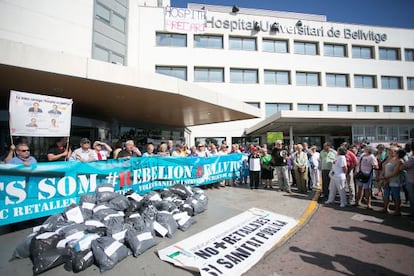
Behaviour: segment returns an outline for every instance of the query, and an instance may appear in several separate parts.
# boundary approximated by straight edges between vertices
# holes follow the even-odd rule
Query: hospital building
[[[263,144],[276,137],[283,138],[287,144],[306,142],[320,146],[327,140],[337,146],[344,141],[352,143],[379,143],[392,141],[406,143],[414,138],[414,30],[328,21],[329,15],[321,15],[245,8],[237,6],[215,6],[203,4],[188,4],[187,8],[174,7],[169,0],[60,0],[5,0],[0,2],[0,141],[3,145],[9,141],[9,94],[12,90],[73,99],[71,138],[74,143],[83,137],[111,142],[131,138],[142,144],[149,142],[157,143],[171,139],[193,145],[199,141],[219,143],[223,140],[244,145],[251,143]],[[51,140],[41,137],[32,137],[38,156],[42,155]]]

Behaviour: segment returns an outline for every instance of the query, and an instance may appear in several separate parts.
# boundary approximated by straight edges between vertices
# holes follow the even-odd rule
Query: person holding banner
[[[29,166],[37,163],[37,161],[34,157],[30,155],[30,150],[28,144],[23,143],[19,143],[16,147],[16,156],[7,161],[7,164],[22,164],[26,166]]]
[[[68,147],[68,140],[68,137],[58,138],[55,143],[56,144],[48,149],[47,157],[48,161],[52,162],[55,161],[66,161],[71,156],[72,152]]]
[[[110,156],[111,151],[112,153],[112,148],[107,144],[103,142],[99,141],[95,141],[93,144],[93,148],[96,156],[95,156],[94,160],[107,160]]]
[[[125,158],[138,157],[142,156],[142,154],[140,150],[136,147],[134,142],[133,140],[129,140],[125,142],[125,149],[124,149],[120,151],[117,157],[120,158]]]

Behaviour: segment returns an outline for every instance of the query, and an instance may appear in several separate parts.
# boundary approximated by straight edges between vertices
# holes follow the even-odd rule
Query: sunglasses
[[[21,152],[30,152],[30,149],[25,149],[23,150],[18,150]]]

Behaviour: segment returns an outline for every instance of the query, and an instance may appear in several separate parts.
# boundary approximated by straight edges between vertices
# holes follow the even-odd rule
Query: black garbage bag
[[[169,201],[161,200],[162,201],[157,201],[153,202],[154,207],[159,211],[163,211],[172,212],[177,209],[177,207],[174,203]]]
[[[76,252],[72,250],[70,252],[70,257],[66,262],[64,268],[68,271],[73,271],[74,273],[78,273],[86,269],[94,264],[94,258],[93,253],[91,249],[87,249],[87,250]]]
[[[11,261],[15,259],[17,259],[28,258],[30,255],[30,246],[32,239],[39,233],[35,232],[33,232],[26,236],[26,237],[15,249],[10,260]]]
[[[146,194],[145,194],[144,198],[147,200],[152,201],[150,202],[159,201],[161,200],[161,198],[160,194],[156,191],[152,191],[150,192]]]
[[[60,228],[55,231],[56,233],[64,235],[63,236],[63,238],[65,238],[78,232],[84,232],[87,230],[87,226],[83,224],[70,224],[72,225],[67,225]]]
[[[50,269],[65,263],[70,257],[70,252],[68,248],[57,248],[58,242],[63,239],[63,235],[52,232],[46,232],[38,235],[33,238],[30,245],[30,257],[32,261],[33,265],[33,273],[36,275],[40,274]]]
[[[193,196],[196,200],[197,200],[199,205],[200,205],[198,209],[195,208],[195,210],[197,214],[205,211],[206,209],[207,211],[208,203],[208,197],[203,193],[198,193]]]
[[[176,221],[179,229],[184,232],[186,231],[196,222],[193,217],[189,216],[187,212],[181,212],[173,215],[173,217]]]
[[[99,205],[94,208],[93,213],[92,219],[94,219],[102,221],[102,222],[112,216],[118,216],[119,213],[117,212],[120,212],[109,208],[106,204],[102,204],[104,205]]]
[[[89,193],[91,194],[86,194],[82,196],[81,197],[79,203],[80,207],[83,203],[89,203],[96,204],[97,200],[97,196],[96,193]]]
[[[137,257],[143,253],[150,248],[156,245],[156,242],[153,235],[149,229],[143,229],[140,231],[135,229],[131,229],[127,231],[127,232],[125,241],[131,250],[134,257]]]
[[[91,247],[92,241],[96,239],[102,237],[98,234],[94,233],[87,233],[80,239],[76,241],[73,245],[73,249],[75,252],[79,252],[87,250],[92,248]]]
[[[173,197],[174,194],[171,190],[167,189],[163,189],[165,190],[161,190],[159,193],[162,199],[165,200],[165,199]]]
[[[169,190],[183,199],[186,199],[193,194],[193,193],[189,187],[184,185],[185,184],[176,184],[170,187],[169,186]]]
[[[68,222],[62,214],[56,214],[47,218],[46,221],[43,222],[43,224],[38,226],[34,228],[34,232],[36,232],[42,229],[47,232],[53,232],[62,227],[68,225],[72,224],[72,222]]]
[[[107,202],[118,196],[118,194],[114,192],[114,188],[112,184],[108,183],[107,183],[97,186],[96,191],[97,203],[102,203]]]
[[[155,231],[163,237],[166,236],[171,239],[176,231],[177,231],[178,227],[177,223],[173,217],[173,215],[165,211],[160,211],[162,212],[158,212],[156,218],[156,222],[154,222],[154,227]],[[165,230],[166,228],[167,232],[159,227],[160,224]]]
[[[140,213],[145,218],[143,219],[148,219],[154,221],[156,218],[156,214],[157,216],[158,211],[155,207],[155,206],[151,204],[147,205],[145,204],[146,206],[143,205],[143,208]]]
[[[95,233],[101,236],[105,236],[106,234],[106,226],[101,221],[92,219],[84,222],[84,224],[87,228],[86,227],[86,232],[91,233]]]
[[[63,215],[66,220],[66,221],[70,222],[79,223],[77,224],[83,223],[87,215],[83,213],[82,209],[78,206],[75,204],[73,203],[70,205],[64,210]]]
[[[124,245],[111,237],[102,237],[97,239],[92,242],[92,249],[95,260],[100,269],[100,272],[104,272],[109,270],[113,268],[116,264],[128,256],[130,253],[129,249]]]
[[[132,214],[127,218],[125,220],[126,224],[132,225],[131,226],[132,228],[138,231],[143,231],[147,226],[143,217],[138,213],[134,214]]]
[[[185,211],[190,216],[194,216],[195,214],[194,215],[194,210],[191,203],[191,199],[190,201],[189,200],[190,204],[189,203],[185,203],[181,205],[179,209],[181,210],[179,211]]]
[[[111,209],[119,211],[123,211],[127,209],[128,209],[130,203],[129,202],[128,198],[122,195],[118,195],[118,196],[114,198],[109,201],[108,205]]]
[[[131,214],[138,212],[140,209],[141,211],[142,206],[144,203],[144,198],[139,195],[133,191],[132,190],[127,192],[126,197],[127,197],[129,201],[129,205],[127,209],[126,208],[125,213],[127,217]]]
[[[123,213],[121,211],[122,214],[114,215],[110,215],[107,217],[102,221],[105,225],[107,229],[106,230],[107,235],[109,236],[115,233],[117,233],[123,230],[124,230],[124,217]]]

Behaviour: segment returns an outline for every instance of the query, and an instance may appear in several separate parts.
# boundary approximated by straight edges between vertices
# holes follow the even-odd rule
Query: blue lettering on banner
[[[0,164],[0,226],[12,223],[50,215],[61,212],[72,203],[78,203],[81,196],[85,194],[95,192],[97,185],[104,183],[109,183],[113,185],[116,192],[123,194],[131,189],[140,194],[169,187],[177,183],[183,183],[194,186],[198,186],[240,177],[243,154],[231,154],[202,158],[148,157],[101,161],[89,163],[75,162],[61,162],[39,163],[30,167],[20,165]]]

